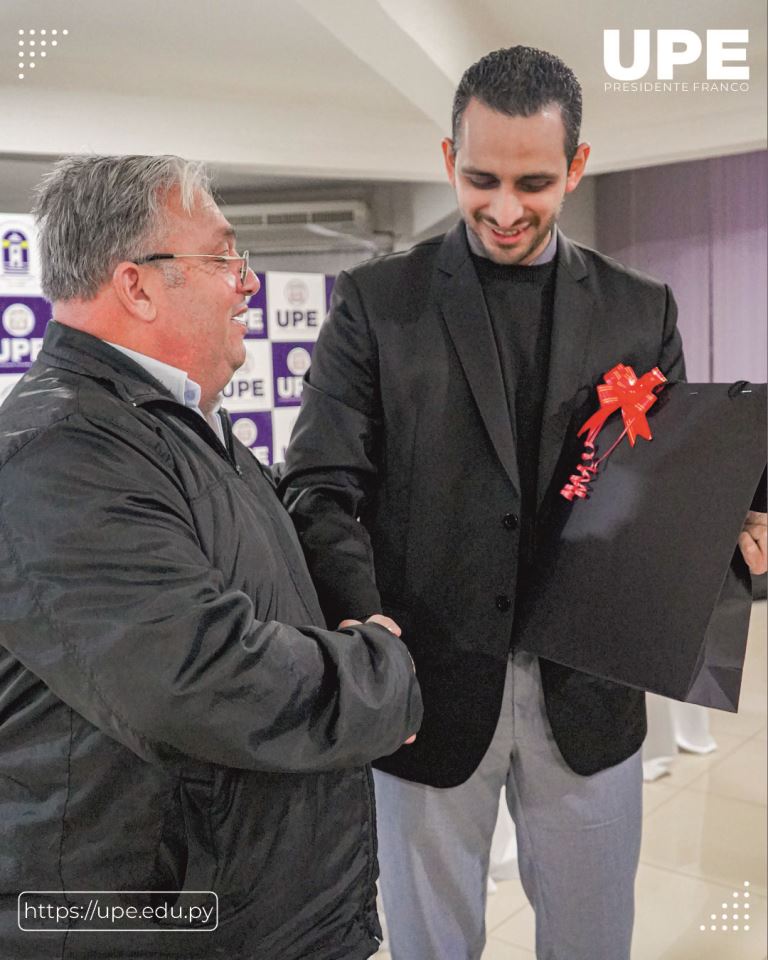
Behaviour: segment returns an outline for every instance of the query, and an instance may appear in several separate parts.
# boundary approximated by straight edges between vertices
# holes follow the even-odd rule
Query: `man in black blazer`
[[[305,384],[303,406],[288,452],[283,488],[329,624],[353,622],[382,611],[395,622],[412,653],[425,701],[424,721],[415,743],[378,762],[376,776],[382,888],[394,960],[478,960],[482,952],[488,858],[501,788],[516,822],[521,879],[536,912],[537,956],[551,960],[620,960],[629,956],[640,834],[641,746],[646,730],[643,694],[525,655],[515,623],[515,601],[525,594],[536,554],[563,502],[558,493],[582,450],[575,430],[594,411],[596,383],[619,361],[642,374],[658,365],[671,381],[685,376],[674,298],[666,286],[568,240],[555,226],[562,200],[581,180],[590,148],[579,140],[582,95],[575,76],[556,56],[519,46],[487,55],[464,74],[454,102],[453,136],[442,145],[463,220],[448,234],[340,274]]]

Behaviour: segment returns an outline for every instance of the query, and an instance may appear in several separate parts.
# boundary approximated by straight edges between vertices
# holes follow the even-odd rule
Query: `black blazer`
[[[329,317],[322,328],[304,388],[303,404],[288,453],[282,490],[297,527],[328,623],[382,611],[397,620],[414,659],[424,701],[424,721],[415,743],[378,762],[379,768],[408,779],[444,787],[463,783],[479,765],[497,723],[513,628],[518,552],[520,493],[518,462],[527,452],[517,449],[490,320],[461,223],[445,236],[361,265],[337,278]],[[576,429],[596,407],[595,387],[604,373],[621,360],[643,373],[658,364],[671,380],[684,376],[674,298],[664,285],[560,236],[551,349],[538,467],[537,538],[546,538],[551,514],[564,502],[557,494],[581,451]],[[639,748],[646,733],[644,694],[541,661],[547,712],[559,750],[573,770],[586,776],[625,759]]]

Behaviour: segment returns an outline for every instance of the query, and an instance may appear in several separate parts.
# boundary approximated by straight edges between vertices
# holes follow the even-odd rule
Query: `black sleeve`
[[[292,516],[328,623],[335,624],[348,617],[361,618],[381,610],[381,602],[375,579],[370,537],[359,519],[370,497],[375,496],[380,471],[381,417],[377,349],[366,313],[353,279],[342,272],[335,285],[330,313],[322,328],[305,382],[301,409],[286,456],[286,465],[279,491]]]
[[[664,325],[663,338],[658,366],[669,382],[686,380],[686,375],[682,341],[677,325],[678,308],[670,287],[665,286],[667,298]]]
[[[212,566],[197,539],[194,516],[172,474],[163,470],[128,436],[97,431],[92,424],[63,422],[24,446],[0,471],[0,643],[62,700],[98,728],[150,762],[174,765],[191,759],[234,767],[272,771],[309,772],[360,765],[396,750],[421,722],[421,701],[409,654],[402,643],[380,626],[364,626],[339,632],[256,619],[253,599],[227,582],[221,571]],[[272,590],[267,574],[263,589]]]
[[[765,513],[768,508],[767,499],[767,488],[768,482],[766,469],[764,471],[754,496],[750,509],[754,511]]]

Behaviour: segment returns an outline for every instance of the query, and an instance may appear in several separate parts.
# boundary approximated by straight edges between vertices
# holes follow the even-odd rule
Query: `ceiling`
[[[584,137],[592,143],[591,173],[760,149],[766,142],[766,15],[763,0],[649,0],[640,9],[635,0],[536,0],[217,0],[132,0],[131,4],[88,0],[6,0],[0,6],[0,211],[27,210],[31,187],[56,156],[67,152],[136,153],[171,152],[206,160],[216,172],[219,189],[236,202],[267,197],[363,196],[374,187],[390,186],[387,198],[409,196],[424,220],[439,220],[438,185],[444,181],[438,141],[448,133],[453,89],[466,66],[490,50],[520,42],[553,51],[573,67],[584,87]],[[689,29],[704,37],[707,29],[749,28],[749,92],[621,93],[604,91],[603,29],[622,29],[627,57],[633,28]],[[704,61],[679,69],[679,80],[703,78]],[[18,52],[25,53],[24,79],[19,81]],[[47,57],[41,57],[44,28]],[[51,29],[59,30],[55,49]]]

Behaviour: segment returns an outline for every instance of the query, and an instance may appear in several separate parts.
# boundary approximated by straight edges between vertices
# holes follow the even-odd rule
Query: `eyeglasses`
[[[158,253],[145,256],[132,261],[138,265],[157,261],[184,258],[192,258],[212,260],[217,262],[240,261],[241,265],[239,273],[239,278],[241,286],[245,284],[249,267],[249,251],[245,250],[242,255],[236,255],[232,256],[226,255],[184,254]]]

